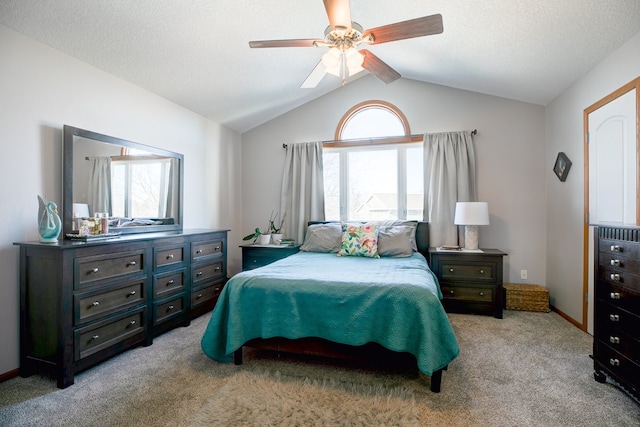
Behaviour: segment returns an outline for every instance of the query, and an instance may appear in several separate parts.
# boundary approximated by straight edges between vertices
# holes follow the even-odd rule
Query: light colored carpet
[[[229,380],[204,407],[191,423],[192,427],[253,425],[266,426],[298,426],[311,424],[315,425],[338,426],[347,422],[353,426],[420,426],[419,413],[413,393],[403,388],[386,387],[382,384],[366,385],[341,381],[334,379],[301,379],[284,377],[278,372],[271,374],[243,372],[233,375]]]
[[[15,378],[0,384],[0,426],[145,426],[233,425],[264,426],[293,425],[332,425],[320,421],[322,416],[335,411],[345,417],[341,425],[358,425],[357,416],[376,417],[387,412],[380,402],[388,403],[390,412],[399,404],[406,419],[394,418],[387,425],[419,425],[442,426],[640,426],[640,405],[611,384],[600,384],[593,380],[593,362],[589,357],[593,339],[555,314],[506,311],[504,319],[458,314],[450,315],[462,352],[443,374],[441,394],[429,391],[429,379],[423,375],[390,369],[356,367],[350,364],[311,358],[303,359],[270,353],[245,352],[245,363],[239,366],[214,362],[203,355],[199,342],[210,315],[199,317],[189,327],[176,329],[155,339],[153,345],[128,351],[76,376],[75,385],[63,390],[56,389],[54,381],[38,376]]]

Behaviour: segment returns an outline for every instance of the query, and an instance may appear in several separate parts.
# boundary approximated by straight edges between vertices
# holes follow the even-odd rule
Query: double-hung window
[[[353,221],[395,219],[423,220],[423,156],[422,139],[412,140],[408,122],[398,108],[383,101],[369,101],[353,107],[341,120],[336,133],[336,138],[339,142],[324,144],[323,153],[325,197],[325,219],[330,220]]]

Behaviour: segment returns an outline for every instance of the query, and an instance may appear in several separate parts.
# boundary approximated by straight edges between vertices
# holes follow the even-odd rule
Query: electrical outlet
[[[527,279],[528,275],[528,274],[527,270],[521,270],[521,279]]]

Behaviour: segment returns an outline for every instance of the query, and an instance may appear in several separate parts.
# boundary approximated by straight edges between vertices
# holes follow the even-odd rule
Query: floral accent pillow
[[[378,224],[374,223],[360,224],[354,224],[342,223],[342,242],[340,251],[338,252],[338,256],[359,256],[375,258],[379,258],[378,249]]]

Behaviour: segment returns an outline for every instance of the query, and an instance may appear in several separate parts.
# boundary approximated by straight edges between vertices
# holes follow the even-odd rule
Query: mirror
[[[183,155],[157,148],[65,125],[63,129],[63,231],[65,236],[78,233],[79,225],[84,217],[93,217],[97,214],[107,214],[110,234],[120,233],[124,234],[182,230],[183,206]]]

